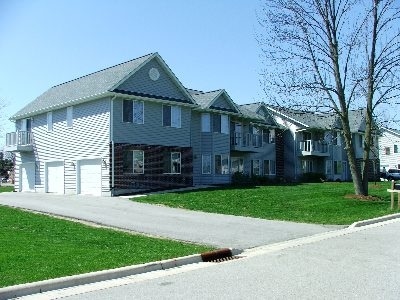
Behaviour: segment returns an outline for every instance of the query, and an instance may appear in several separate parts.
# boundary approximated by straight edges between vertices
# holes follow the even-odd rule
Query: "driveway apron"
[[[226,247],[244,249],[288,240],[333,230],[344,227],[265,220],[254,218],[190,211],[162,206],[139,203],[124,198],[114,197],[100,197],[81,195],[60,195],[37,193],[0,193],[0,205],[22,208],[92,222],[99,224],[156,236],[197,243],[211,245],[217,247]]]

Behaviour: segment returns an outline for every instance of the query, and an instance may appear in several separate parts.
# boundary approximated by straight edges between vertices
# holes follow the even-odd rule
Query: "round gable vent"
[[[149,71],[149,76],[151,80],[155,81],[159,79],[160,75],[160,74],[157,68],[151,68]]]

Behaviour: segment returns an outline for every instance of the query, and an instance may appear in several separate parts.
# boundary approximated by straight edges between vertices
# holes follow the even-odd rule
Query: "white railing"
[[[308,152],[314,152],[327,153],[328,151],[328,145],[325,143],[320,142],[322,141],[304,140],[306,141],[300,141],[299,143],[299,147],[301,151]]]
[[[240,132],[231,132],[231,145],[241,147],[251,147],[249,146],[256,147],[261,147],[262,145],[262,135],[251,134],[251,133],[244,134]]]
[[[8,133],[6,135],[6,146],[16,146],[20,145],[22,146],[27,145],[31,145],[32,143],[32,139],[33,135],[32,132],[26,131],[16,131],[18,132],[14,132]]]

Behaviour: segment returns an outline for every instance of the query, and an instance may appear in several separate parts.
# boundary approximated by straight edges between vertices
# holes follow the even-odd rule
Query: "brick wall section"
[[[276,177],[279,178],[283,178],[284,176],[284,143],[283,130],[279,129],[276,129]]]
[[[115,184],[114,189],[141,190],[156,190],[181,187],[193,186],[193,162],[192,147],[176,147],[156,145],[128,144],[115,144],[114,147],[115,162],[114,184]],[[144,174],[127,174],[123,172],[123,153],[128,150],[144,150]],[[164,174],[164,152],[181,152],[181,174]],[[111,143],[110,146],[110,154],[111,150]]]

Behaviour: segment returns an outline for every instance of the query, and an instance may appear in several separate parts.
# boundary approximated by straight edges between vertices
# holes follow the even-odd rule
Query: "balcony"
[[[306,141],[300,141],[299,144],[299,149],[301,153],[299,153],[303,156],[329,156],[328,150],[328,146],[327,144],[320,141],[308,140],[304,140]]]
[[[244,134],[240,132],[231,132],[231,150],[252,152],[256,149],[254,148],[258,148],[262,147],[262,135],[250,134],[251,133]]]
[[[28,152],[33,151],[33,136],[32,132],[26,131],[18,131],[16,132],[7,133],[6,136],[6,145],[4,150],[8,152]]]

